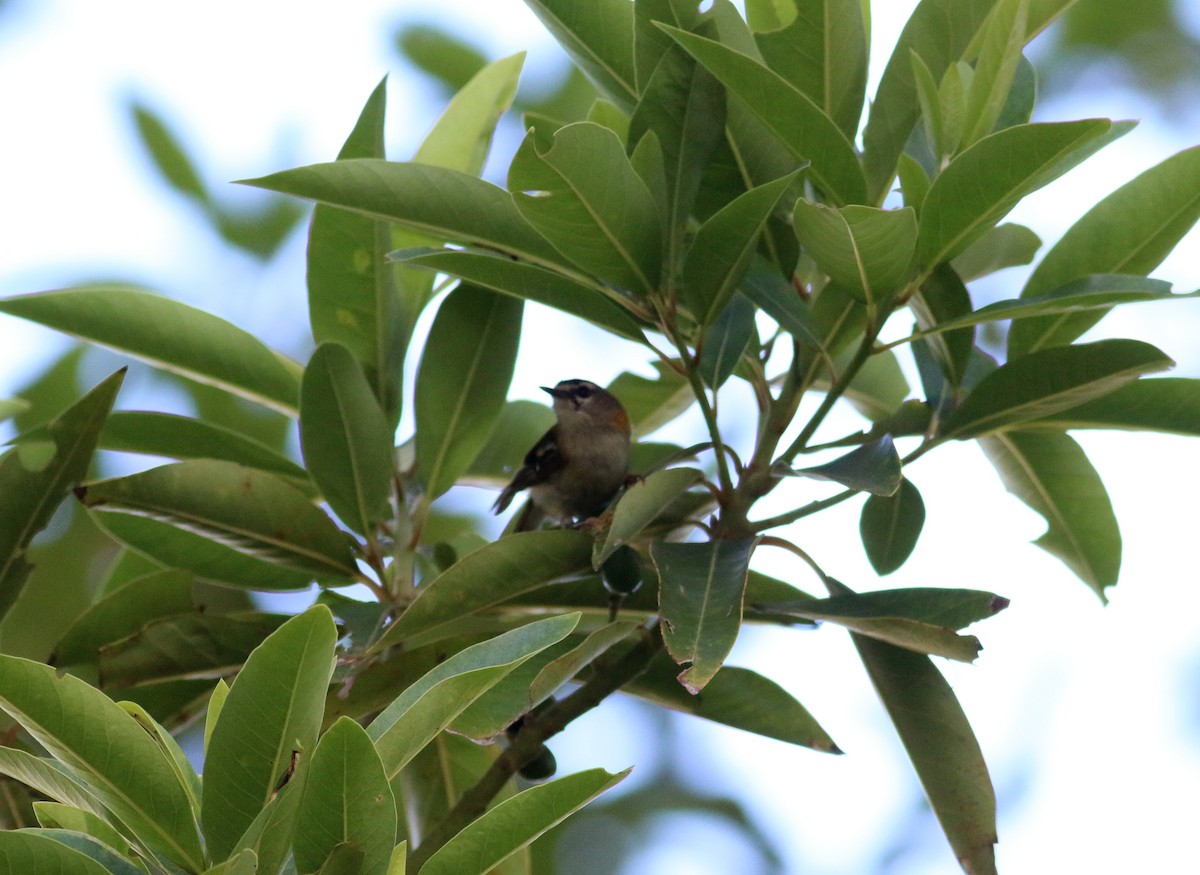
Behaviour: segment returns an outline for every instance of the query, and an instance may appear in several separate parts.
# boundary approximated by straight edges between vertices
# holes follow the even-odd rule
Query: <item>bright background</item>
[[[194,3],[10,0],[0,5],[0,295],[110,278],[138,282],[216,312],[301,359],[307,355],[302,231],[267,263],[229,249],[195,207],[166,189],[141,150],[127,107],[133,97],[160,112],[183,140],[219,198],[234,205],[261,205],[262,194],[222,183],[334,157],[374,84],[389,73],[389,151],[406,158],[431,125],[446,95],[396,54],[396,27],[416,21],[435,21],[496,57],[526,49],[529,80],[562,74],[563,56],[519,0],[416,2],[333,4],[260,0]],[[1001,872],[1184,872],[1195,861],[1193,834],[1200,812],[1200,592],[1195,558],[1200,467],[1196,442],[1154,435],[1086,433],[1078,437],[1104,477],[1125,536],[1121,583],[1106,608],[1060,564],[1028,542],[1043,531],[1041,520],[1009,496],[974,444],[946,446],[911,468],[929,511],[924,533],[912,560],[885,582],[875,580],[856,537],[860,502],[848,502],[784,533],[812,551],[827,571],[859,588],[922,585],[967,586],[1010,597],[1013,606],[976,629],[987,648],[974,667],[940,662],[962,701],[988,759],[999,798]],[[640,849],[617,874],[767,873],[938,875],[958,871],[845,634],[828,627],[814,634],[772,629],[742,636],[731,662],[756,668],[784,684],[818,717],[848,755],[834,758],[687,719],[655,727],[652,714],[621,701],[576,723],[554,746],[561,769],[639,766],[617,793],[645,792],[666,773],[714,803],[712,815],[663,815],[634,827],[597,815],[575,836],[591,859],[571,864],[572,874],[611,873],[604,848],[632,843]],[[1174,77],[1183,87],[1153,99],[1114,61],[1077,55],[1055,67],[1037,116],[1045,120],[1102,116],[1143,119],[1135,131],[1027,201],[1009,218],[1031,226],[1049,244],[1094,202],[1133,176],[1200,138],[1195,69]],[[539,385],[578,375],[603,383],[624,369],[646,371],[638,350],[531,306],[512,393],[534,399]],[[1177,375],[1200,376],[1200,303],[1190,302],[1118,311],[1093,336],[1130,336],[1156,343],[1178,361]],[[0,318],[0,399],[11,395],[63,350],[64,339],[27,323]],[[875,3],[871,91],[913,2]],[[1182,291],[1200,287],[1199,237],[1194,232],[1156,273]],[[773,863],[721,813],[722,800],[740,805],[781,858]],[[816,589],[805,569],[763,551],[764,569]],[[979,288],[981,296],[1013,296],[1025,275],[1012,269]],[[511,120],[498,137],[492,168],[504,167],[521,134]],[[1181,39],[1194,46],[1200,31],[1200,4],[1183,3]],[[1057,59],[1045,39],[1034,50],[1035,64]],[[482,510],[488,496],[460,499]]]

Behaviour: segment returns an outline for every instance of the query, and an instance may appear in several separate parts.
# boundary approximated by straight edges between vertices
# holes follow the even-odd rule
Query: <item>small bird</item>
[[[591,382],[579,379],[560,381],[554,388],[540,387],[552,396],[557,422],[526,455],[523,465],[501,492],[492,508],[494,513],[503,513],[518,492],[528,489],[531,500],[514,527],[515,532],[535,529],[545,517],[562,525],[598,516],[624,483],[627,475],[631,433],[628,415],[620,403],[611,393]]]

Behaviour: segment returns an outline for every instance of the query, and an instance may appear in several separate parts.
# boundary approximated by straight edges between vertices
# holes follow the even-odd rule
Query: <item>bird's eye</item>
[[[585,399],[591,396],[593,391],[591,387],[584,385],[576,387],[575,395],[581,399]]]

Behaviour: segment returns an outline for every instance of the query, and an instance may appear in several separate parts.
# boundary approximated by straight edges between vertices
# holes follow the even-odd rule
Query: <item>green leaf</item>
[[[1082,428],[1146,430],[1200,437],[1200,380],[1185,378],[1156,378],[1137,380],[1097,399],[1021,424],[1022,429],[1052,429],[1057,431]]]
[[[365,158],[346,160],[291,169],[242,183],[314,200],[402,226],[442,242],[484,247],[541,264],[559,265],[562,257],[527,223],[506,191],[467,173],[435,166]]]
[[[0,656],[0,706],[60,762],[68,766],[123,824],[144,850],[159,854],[181,866],[202,869],[203,853],[187,793],[167,755],[133,718],[99,691],[70,675],[57,676],[50,666],[10,656]]]
[[[847,386],[844,397],[862,415],[874,423],[886,425],[909,395],[909,386],[895,354],[888,350],[871,356]],[[837,361],[839,366],[852,357],[853,353],[846,352]],[[827,378],[815,381],[814,386],[820,387],[829,385]]]
[[[419,367],[416,392],[416,462],[419,476],[425,484],[427,501],[449,490],[485,445],[505,402],[518,347],[522,317],[521,301],[468,285],[457,288],[443,301],[427,339]]]
[[[214,540],[207,536],[149,517],[115,511],[92,513],[93,519],[116,540],[128,546],[138,555],[144,556],[163,566],[185,569],[211,581],[258,590],[298,590],[308,588],[313,580],[314,574],[270,561],[265,561],[243,550]]]
[[[757,340],[755,317],[757,312],[755,306],[743,295],[736,294],[729,301],[705,333],[699,363],[699,371],[704,382],[715,390],[719,388],[734,373],[752,339]]]
[[[663,622],[663,634],[667,649],[676,663],[686,666],[677,678],[692,695],[698,694],[717,673],[736,640],[741,625],[743,596],[745,592],[749,561],[756,539],[741,539],[691,543],[653,542],[650,547],[650,553],[660,577],[660,605]]]
[[[169,298],[129,286],[105,285],[43,292],[0,299],[0,311],[139,358],[155,366],[217,387],[295,417],[299,383],[299,366],[270,349],[248,332],[218,317]]]
[[[628,487],[616,504],[609,525],[596,538],[592,554],[592,567],[597,569],[622,545],[630,542],[683,492],[703,480],[703,472],[694,468],[670,468],[655,472]]]
[[[197,534],[256,559],[307,572],[319,579],[352,579],[358,572],[347,537],[301,493],[272,475],[227,462],[214,460],[193,460],[169,464],[130,476],[92,482],[76,490],[79,498],[86,506],[162,520],[184,531]]]
[[[213,688],[205,715],[204,738],[204,751],[206,755],[212,733],[228,695],[229,685],[224,679],[219,679]]]
[[[0,504],[0,617],[6,614],[18,597],[32,568],[26,557],[29,546],[35,535],[48,525],[56,509],[72,487],[85,478],[100,431],[113,403],[124,376],[123,369],[105,380],[46,426],[47,440],[53,454],[34,471],[23,462],[19,446],[0,456],[0,492],[4,497]]]
[[[1150,168],[1106,197],[1079,219],[1047,253],[1024,286],[1021,297],[1039,297],[1087,274],[1110,273],[1145,275],[1156,268],[1200,218],[1200,146],[1183,151]],[[1060,314],[1014,326],[1008,337],[1009,357],[1043,348],[1071,343],[1104,316],[1102,311],[1088,313]]]
[[[631,111],[636,100],[636,77],[631,36],[633,32],[633,5],[625,0],[598,0],[584,4],[570,0],[525,0],[527,5],[597,89],[624,110]]]
[[[1048,530],[1034,543],[1061,560],[1105,602],[1105,587],[1117,584],[1121,558],[1121,536],[1106,489],[1081,447],[1068,434],[1052,432],[1038,433],[1010,432],[982,438],[980,444],[999,474],[1006,489],[1047,520]]]
[[[1025,420],[1041,418],[1101,396],[1134,380],[1143,374],[1170,368],[1174,363],[1154,346],[1136,340],[1106,340],[1088,344],[1049,348],[1013,359],[984,378],[961,405],[943,424],[942,436],[964,439],[1006,430]]]
[[[84,836],[92,838],[122,855],[129,856],[130,846],[127,840],[112,826],[102,818],[88,811],[61,803],[45,801],[36,801],[32,804],[39,824],[45,831],[38,834],[47,834],[61,841],[61,831],[71,831],[82,835],[76,836],[80,840],[85,840]],[[143,871],[126,862],[134,875],[139,875]]]
[[[492,433],[487,443],[473,461],[460,481],[472,485],[496,488],[507,484],[531,447],[554,425],[556,418],[551,409],[543,404],[526,400],[507,401],[502,409]]]
[[[329,505],[348,527],[363,535],[372,532],[375,523],[388,517],[393,471],[393,434],[359,365],[346,348],[336,343],[323,343],[315,351],[306,368],[301,388],[300,437],[305,463]]]
[[[128,701],[120,701],[119,706],[133,717],[137,724],[151,736],[170,763],[178,781],[183,786],[195,818],[199,818],[200,810],[201,779],[183,751],[178,741],[139,703]]]
[[[112,875],[107,868],[78,850],[71,848],[48,835],[28,830],[7,830],[0,833],[0,874],[5,875]]]
[[[38,757],[18,749],[0,746],[0,774],[10,777],[49,798],[102,818],[112,817],[105,806],[81,780],[63,768],[58,761],[45,757]]]
[[[194,612],[152,619],[136,632],[102,647],[99,656],[100,680],[104,686],[126,686],[147,682],[232,674],[245,660],[252,650],[287,619],[287,615],[250,612],[214,615]]]
[[[205,420],[151,411],[121,411],[111,412],[100,433],[98,447],[102,449],[167,457],[177,459],[220,459],[269,472],[286,478],[299,488],[311,487],[307,473],[302,467],[266,445],[237,431]]]
[[[206,207],[212,207],[212,199],[193,162],[184,149],[182,144],[160,115],[142,101],[133,99],[129,108],[143,146],[157,169],[169,186],[181,194]]]
[[[437,665],[408,687],[370,723],[366,730],[378,750],[389,778],[393,778],[420,750],[475,700],[529,658],[562,640],[573,631],[580,618],[579,613],[570,613],[535,621],[461,650]]]
[[[657,372],[657,377],[649,378],[630,372],[623,372],[606,388],[619,399],[629,415],[633,436],[637,439],[649,434],[671,421],[691,407],[695,400],[691,385],[683,374],[662,362],[654,362],[653,366]]]
[[[1165,281],[1134,276],[1112,275],[1092,275],[1069,283],[1045,295],[998,301],[970,313],[938,323],[938,330],[951,330],[957,327],[1009,319],[1016,320],[1054,316],[1069,318],[1073,315],[1096,310],[1107,310],[1116,305],[1160,301],[1172,301],[1195,297],[1200,293],[1171,294],[1171,284]]]
[[[482,875],[623,779],[629,771],[611,774],[601,769],[591,769],[527,789],[497,804],[468,825],[434,853],[420,869],[422,875]]]
[[[644,343],[644,336],[635,318],[598,289],[561,274],[487,250],[418,248],[395,251],[389,255],[400,263],[455,276],[472,284],[555,308],[593,323],[619,336]]]
[[[821,269],[860,300],[870,305],[880,305],[906,280],[917,237],[917,221],[915,211],[907,207],[897,210],[884,210],[862,206],[849,206],[837,209],[802,199],[797,201],[794,214],[794,228],[800,244]]]
[[[918,489],[908,479],[902,479],[899,489],[891,496],[870,495],[864,504],[860,519],[860,534],[870,563],[878,574],[885,575],[892,573],[903,565],[915,547],[925,520],[924,504]]]
[[[953,691],[928,657],[853,633],[852,638],[872,682],[914,766],[930,804],[965,873],[995,873],[994,846],[996,841],[995,794],[978,742]]]
[[[31,409],[30,403],[20,398],[0,398],[0,422],[4,421],[27,412]]]
[[[963,145],[969,146],[993,130],[1006,104],[1022,54],[1022,48],[1026,39],[1030,0],[999,0],[982,31],[982,45],[966,99]]]
[[[683,293],[698,320],[704,325],[711,323],[726,308],[745,276],[759,243],[761,233],[783,198],[799,177],[800,170],[746,191],[721,208],[700,227],[686,256],[683,268]]]
[[[159,617],[186,612],[193,609],[192,576],[186,571],[171,569],[134,578],[113,591],[106,593],[77,617],[55,646],[51,662],[62,667],[96,663],[101,647],[136,633],[145,624]]]
[[[876,440],[865,443],[844,456],[819,466],[797,469],[785,464],[777,464],[775,473],[782,475],[799,476],[832,481],[856,490],[882,496],[890,496],[895,494],[902,482],[901,463],[891,436],[886,434]]]
[[[467,615],[501,603],[513,596],[533,589],[564,576],[588,568],[592,547],[592,537],[580,531],[561,529],[510,534],[466,555],[430,582],[419,588],[417,596],[372,648],[376,652],[400,643],[417,634],[425,634],[456,621]]]
[[[531,683],[526,688],[527,711],[549,698],[594,660],[639,630],[641,624],[617,621],[609,623],[588,634],[582,641],[542,666]]]
[[[793,0],[777,4],[771,0],[749,0],[746,7],[748,20],[755,33],[755,40],[768,66],[789,81],[823,110],[852,141],[856,135],[862,113],[867,77],[868,41],[864,18],[864,7],[860,0]]]
[[[638,103],[629,121],[628,143],[639,143],[648,131],[653,132],[661,149],[667,191],[665,260],[669,266],[681,263],[683,239],[705,168],[718,144],[724,140],[726,115],[725,90],[709,72],[698,64],[678,46],[669,43],[642,89]]]
[[[678,669],[668,657],[653,661],[646,672],[623,687],[623,691],[646,699],[667,708],[770,738],[828,753],[841,753],[832,739],[801,703],[775,682],[749,669],[727,665],[713,678],[700,695],[691,695],[679,685],[674,676]]]
[[[1102,147],[1133,129],[1133,123],[1093,119],[1080,121],[1018,125],[985,137],[955,158],[935,180],[922,206],[917,246],[917,263],[927,269],[957,256],[1013,208],[1021,199],[1067,172]]]
[[[730,92],[743,100],[749,109],[798,159],[811,162],[806,173],[836,204],[865,203],[867,193],[862,171],[849,139],[811,99],[786,80],[753,58],[722,43],[664,25],[659,26],[723,83]]]
[[[975,347],[975,332],[973,328],[945,329],[945,325],[954,323],[958,319],[970,316],[972,304],[970,294],[962,280],[949,264],[941,264],[932,270],[909,305],[921,330],[927,332],[918,345],[927,345],[930,356],[937,363],[938,375],[921,374],[926,383],[943,382],[955,391],[962,385]],[[927,399],[937,405],[946,393],[943,388],[933,391],[927,385]]]
[[[556,130],[551,143],[543,150],[532,132],[528,134],[513,159],[508,171],[508,186],[518,210],[563,256],[587,272],[631,292],[645,295],[658,288],[661,265],[661,222],[651,194],[626,157],[622,144],[613,131],[585,121]]]
[[[1041,239],[1029,228],[1015,223],[1005,223],[991,228],[952,260],[952,265],[965,283],[1010,267],[1021,266],[1031,263],[1041,245]]]
[[[293,846],[297,866],[300,872],[314,872],[347,843],[359,850],[362,875],[387,875],[389,859],[396,840],[396,804],[379,755],[364,729],[348,717],[342,717],[322,736],[312,756],[303,798],[297,816],[297,826]]]
[[[317,740],[327,687],[332,674],[337,633],[329,610],[320,604],[291,619],[263,641],[246,662],[232,684],[212,733],[205,760],[202,822],[209,851],[217,859],[230,856],[245,833],[275,797],[282,776],[289,775],[294,752],[298,752],[299,767],[306,768]],[[281,793],[283,799],[294,793]]]

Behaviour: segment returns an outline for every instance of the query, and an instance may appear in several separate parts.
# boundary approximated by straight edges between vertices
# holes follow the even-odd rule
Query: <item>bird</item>
[[[569,379],[541,389],[552,396],[557,421],[528,452],[521,467],[500,493],[493,506],[493,512],[499,514],[508,507],[518,492],[529,490],[530,501],[512,528],[513,532],[536,529],[545,517],[563,526],[599,516],[627,479],[631,433],[629,417],[623,406],[610,392],[587,380]]]

